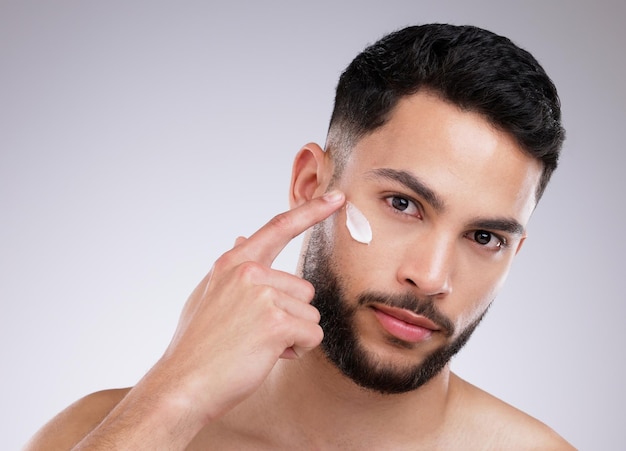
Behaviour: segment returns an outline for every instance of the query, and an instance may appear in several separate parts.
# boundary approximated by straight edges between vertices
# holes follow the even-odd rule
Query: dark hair
[[[327,147],[335,157],[337,172],[341,172],[347,154],[358,140],[384,124],[400,98],[426,89],[465,110],[478,112],[499,129],[511,134],[525,151],[543,164],[543,173],[536,194],[537,201],[541,196],[556,166],[565,134],[561,122],[560,103],[555,86],[534,57],[506,38],[473,26],[457,26],[445,24],[430,24],[410,27],[391,33],[367,48],[354,59],[341,76],[336,91],[335,104],[331,119]]]

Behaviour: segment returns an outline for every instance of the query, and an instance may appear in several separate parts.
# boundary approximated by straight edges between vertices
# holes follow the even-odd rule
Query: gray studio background
[[[337,76],[356,53],[385,33],[406,25],[433,21],[476,24],[508,36],[537,56],[559,87],[568,135],[561,166],[531,222],[529,239],[515,264],[507,285],[481,327],[452,366],[462,377],[546,422],[582,450],[623,450],[624,360],[624,234],[625,192],[623,136],[626,119],[624,3],[618,1],[436,2],[414,1],[302,2],[24,1],[0,0],[0,449],[17,449],[48,419],[77,398],[99,389],[133,385],[166,348],[186,297],[237,235],[248,235],[286,206],[292,157],[306,141],[323,143]],[[298,241],[286,249],[277,262],[278,268],[292,270],[298,253]]]

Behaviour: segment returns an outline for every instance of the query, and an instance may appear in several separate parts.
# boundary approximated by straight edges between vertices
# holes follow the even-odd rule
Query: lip
[[[406,310],[382,305],[373,305],[372,308],[376,317],[383,328],[390,334],[400,340],[411,343],[419,343],[429,338],[435,332],[441,329],[437,324],[425,317]]]

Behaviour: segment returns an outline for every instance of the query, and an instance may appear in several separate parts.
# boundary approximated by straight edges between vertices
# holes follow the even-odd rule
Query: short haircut
[[[336,91],[335,104],[330,123],[327,147],[336,163],[335,177],[342,172],[348,154],[359,140],[386,123],[400,98],[422,90],[431,92],[464,110],[479,113],[498,129],[508,132],[527,153],[542,163],[543,173],[535,197],[539,200],[557,164],[565,133],[561,123],[560,101],[554,84],[533,56],[504,37],[473,26],[458,26],[446,24],[429,24],[408,27],[387,35],[360,53],[342,73]]]

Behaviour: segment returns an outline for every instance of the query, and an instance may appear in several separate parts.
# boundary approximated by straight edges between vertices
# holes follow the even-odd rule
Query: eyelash
[[[394,213],[399,214],[405,216],[414,217],[418,219],[422,219],[421,205],[416,201],[407,196],[398,194],[385,195],[384,199],[388,206]],[[408,202],[407,210],[412,204],[416,211],[416,214],[410,214],[405,212],[405,210],[401,210],[393,205],[393,201],[397,199]]]
[[[383,197],[388,206],[395,214],[399,214],[405,216],[414,217],[420,219],[423,217],[421,210],[421,205],[416,201],[407,196],[399,194],[393,194]],[[464,236],[475,243],[479,246],[488,250],[489,251],[498,252],[507,248],[509,244],[506,238],[487,230],[480,229],[467,232]],[[394,199],[399,199],[408,203],[409,205],[413,205],[416,210],[416,214],[409,214],[395,207],[393,204]],[[481,243],[476,239],[478,234],[488,234],[490,237],[488,242],[484,244]],[[489,244],[495,239],[496,241],[495,247],[490,247]]]
[[[499,235],[489,231],[480,229],[478,230],[471,231],[463,235],[468,239],[476,243],[480,246],[490,251],[496,252],[501,251],[505,249],[509,246],[507,239]],[[482,233],[490,235],[489,241],[485,244],[479,243],[476,238],[477,234],[484,234]],[[497,242],[494,247],[489,247],[494,237]]]

